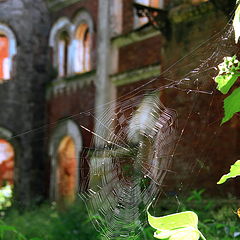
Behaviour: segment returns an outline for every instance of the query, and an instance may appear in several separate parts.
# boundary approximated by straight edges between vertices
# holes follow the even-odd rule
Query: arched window
[[[7,141],[3,139],[0,139],[0,188],[6,185],[13,185],[14,165],[14,150],[11,144]]]
[[[59,38],[57,44],[57,51],[58,69],[58,73],[60,77],[63,77],[67,75],[68,71],[68,57],[69,43],[70,39],[68,34],[67,31],[63,31],[59,34]]]
[[[49,44],[52,49],[52,56],[53,64],[55,68],[58,72],[58,77],[64,77],[71,73],[70,55],[71,37],[71,24],[69,20],[67,18],[63,17],[58,20],[53,26],[50,33]]]
[[[90,71],[91,67],[91,40],[90,31],[88,25],[85,23],[83,23],[79,25],[76,32],[75,41],[75,72],[78,73],[89,71]]]
[[[79,157],[82,150],[82,138],[78,126],[74,121],[68,120],[59,124],[54,131],[49,143],[49,153],[51,160],[51,174],[50,191],[51,199],[65,203],[71,203],[75,198],[76,193],[79,188],[79,171],[80,161]]]
[[[57,174],[58,196],[58,201],[63,201],[69,203],[73,202],[75,200],[75,196],[77,183],[77,172],[76,170],[77,166],[76,151],[76,147],[73,139],[69,136],[65,136],[61,141],[58,147],[57,152],[57,158],[58,163]]]
[[[8,80],[11,78],[13,57],[16,55],[16,40],[14,35],[12,31],[6,25],[0,24],[0,81],[3,80]]]

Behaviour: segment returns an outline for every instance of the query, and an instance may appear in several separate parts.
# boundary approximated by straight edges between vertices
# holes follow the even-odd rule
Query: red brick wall
[[[98,0],[83,0],[85,1],[80,1],[67,7],[60,10],[56,12],[53,12],[52,17],[53,22],[55,22],[59,17],[66,16],[71,19],[72,19],[77,12],[82,9],[84,9],[88,11],[92,17],[95,24],[97,23],[98,9]]]
[[[223,115],[223,102],[222,95],[216,91],[216,87],[212,77],[213,71],[211,74],[207,71],[201,75],[201,83],[200,87],[206,91],[213,92],[213,94],[208,94],[189,92],[184,90],[194,88],[194,82],[197,77],[191,79],[185,84],[176,86],[183,89],[165,88],[161,95],[161,99],[165,106],[176,110],[178,115],[177,147],[174,156],[172,170],[164,182],[166,191],[188,191],[195,188],[203,189],[207,189],[209,194],[224,194],[225,190],[239,193],[239,187],[236,181],[230,181],[224,186],[218,186],[216,183],[223,174],[228,172],[230,165],[240,157],[240,134],[239,117],[237,116],[227,124],[220,126],[220,122]],[[159,57],[163,71],[167,70],[162,78],[155,80],[150,79],[122,86],[117,89],[118,97],[125,96],[123,99],[134,96],[134,92],[141,96],[149,89],[155,89],[165,85],[171,80],[180,80],[185,74],[194,69],[194,65],[198,65],[202,64],[202,60],[206,59],[214,48],[218,49],[222,40],[216,41],[212,37],[216,31],[221,31],[225,19],[220,17],[213,13],[202,21],[198,20],[198,24],[188,23],[175,26],[174,33],[171,40],[165,43],[164,50],[164,56],[160,57],[160,51],[161,41],[155,44],[151,43],[152,39],[144,40],[147,45],[136,48],[143,43],[141,42],[129,45],[120,49],[120,71],[125,71],[142,66],[157,58],[157,52]],[[226,44],[225,48],[236,52],[231,45]],[[220,54],[226,54],[224,47]],[[184,57],[178,64],[174,64],[183,57]],[[202,47],[196,48],[204,42]],[[193,49],[193,54],[189,54]],[[212,39],[208,41],[205,39]]]
[[[133,9],[133,4],[134,0],[123,0],[123,34],[125,34],[131,32],[133,29],[134,20]]]
[[[126,46],[120,48],[119,51],[119,72],[122,72],[140,68],[161,62],[161,47],[162,43],[160,35],[142,41],[136,42]]]
[[[93,120],[92,116],[87,113],[95,114],[93,112],[95,97],[94,98],[95,93],[95,87],[91,84],[68,94],[67,93],[63,93],[51,98],[48,102],[48,123],[50,126],[50,133],[52,133],[55,125],[59,120],[67,118],[72,117],[71,119],[77,123],[82,125],[89,129],[93,130]],[[91,139],[90,135],[84,130],[81,129],[84,145],[89,146]]]
[[[81,190],[85,190],[88,183],[88,176],[89,170],[87,156],[88,151],[91,146],[93,138],[93,135],[79,126],[82,125],[93,132],[94,124],[94,119],[93,119],[95,99],[95,88],[93,84],[91,84],[68,94],[64,93],[51,98],[48,102],[47,106],[48,116],[48,139],[53,133],[54,129],[61,120],[70,118],[72,120],[78,125],[82,136],[83,142],[83,149],[80,158],[80,186]],[[50,174],[50,164],[48,164],[49,167],[48,174]]]

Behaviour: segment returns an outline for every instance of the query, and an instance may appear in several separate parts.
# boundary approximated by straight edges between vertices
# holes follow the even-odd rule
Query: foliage
[[[58,209],[55,203],[51,205],[47,204],[22,212],[19,212],[17,209],[13,209],[7,212],[4,220],[5,225],[13,226],[15,230],[22,233],[26,237],[22,240],[72,240],[80,239],[89,240],[96,240],[100,239],[99,233],[95,230],[87,214],[85,205],[81,201],[77,201],[74,205],[65,209]],[[6,235],[3,239],[0,238],[0,240],[11,240],[15,239],[10,236]]]
[[[18,239],[14,233],[7,232],[1,240],[76,240],[80,239],[87,240],[99,240],[100,238],[99,234],[93,227],[87,214],[85,205],[81,202],[77,202],[71,207],[64,211],[58,211],[55,205],[45,204],[37,208],[31,209],[25,212],[20,212],[13,208],[10,212],[6,212],[6,216],[3,218],[4,222],[0,222],[0,226],[9,225],[13,227],[16,232],[20,233],[26,237]],[[179,196],[180,205],[173,199],[162,199],[160,205],[155,210],[158,212],[170,213],[176,211],[176,207],[179,212],[188,210],[195,211],[199,217],[199,227],[204,236],[208,239],[215,240],[228,240],[239,239],[237,237],[239,233],[239,219],[235,212],[238,206],[238,201],[232,196],[228,199],[207,199],[203,193],[203,190],[194,190],[190,195],[183,199]],[[152,227],[146,227],[143,234],[145,236],[138,239],[139,240],[152,240],[154,239],[153,235],[154,231]]]
[[[218,65],[219,72],[217,76],[215,77],[215,81],[218,85],[217,84],[217,89],[224,94],[227,94],[236,81],[240,75],[240,63],[237,59],[235,54],[233,57],[225,57],[223,62],[222,63]],[[238,100],[240,96],[240,88],[236,88],[227,98],[224,99],[224,117],[221,124],[225,123],[226,122],[231,119],[234,114],[240,111],[240,101],[238,101]]]
[[[201,235],[201,238],[205,239],[201,233],[198,229],[198,217],[195,212],[189,211],[185,211],[187,212],[182,212],[168,215],[161,217],[156,217],[152,216],[148,211],[148,221],[151,226],[157,230],[154,234],[154,237],[160,239],[178,240],[185,239],[194,240],[198,240]]]
[[[16,229],[16,228],[5,224],[2,220],[0,223],[0,240],[8,239],[21,240],[27,240],[27,238],[19,232]],[[38,238],[30,238],[32,239],[28,239],[31,240],[42,240]]]
[[[2,210],[6,208],[11,206],[12,194],[12,186],[8,184],[8,185],[5,186],[0,188],[0,210]]]
[[[234,90],[231,95],[227,97],[224,101],[224,107],[225,115],[223,119],[222,118],[222,123],[226,122],[232,118],[235,113],[240,112],[240,100],[239,102],[240,96],[240,88],[238,88]]]
[[[218,75],[215,77],[215,81],[218,85],[217,84],[217,89],[224,94],[227,94],[228,92],[234,84],[240,75],[240,63],[237,59],[235,55],[232,57],[225,57],[223,62],[222,63],[218,65],[219,71]],[[232,118],[235,113],[240,112],[240,100],[239,102],[240,94],[240,88],[236,88],[228,97],[224,99],[224,116],[221,123],[222,124],[226,122]],[[233,21],[233,26],[235,33],[235,41],[237,45],[240,35],[240,7],[239,0],[236,0],[237,7]]]
[[[193,190],[189,196],[182,198],[178,195],[178,199],[176,202],[176,198],[161,199],[160,203],[154,209],[155,212],[163,212],[168,214],[172,212],[192,211],[196,212],[199,218],[199,222],[198,225],[201,230],[202,234],[208,239],[213,240],[228,240],[239,239],[240,234],[239,225],[239,218],[235,212],[238,207],[238,201],[235,197],[231,195],[223,198],[209,198],[204,195],[206,194],[196,194],[196,192],[204,192],[201,190]],[[153,240],[153,237],[149,237],[148,240]],[[195,196],[199,196],[196,199]]]
[[[224,94],[228,93],[229,89],[230,89],[237,79],[238,76],[240,76],[240,71],[239,73],[240,67],[240,63],[237,59],[236,55],[232,56],[234,57],[224,57],[224,61],[220,64],[218,65],[219,73],[215,80],[218,84],[217,89],[223,93]]]
[[[221,184],[225,182],[226,180],[230,178],[234,178],[238,176],[240,176],[240,160],[238,160],[231,166],[230,171],[228,174],[223,175],[219,181],[218,180],[217,184]]]

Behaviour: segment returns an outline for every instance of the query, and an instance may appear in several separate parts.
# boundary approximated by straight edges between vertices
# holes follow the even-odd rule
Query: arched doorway
[[[65,136],[61,141],[58,147],[57,152],[57,159],[58,163],[57,174],[58,196],[58,200],[62,202],[63,201],[69,203],[73,202],[75,200],[75,196],[77,184],[77,173],[76,169],[78,164],[77,165],[76,152],[76,147],[73,139],[69,136]]]
[[[74,201],[76,195],[79,188],[79,180],[80,174],[79,170],[80,162],[80,156],[82,149],[82,139],[80,131],[77,124],[73,120],[68,120],[58,124],[50,138],[49,147],[49,155],[51,162],[50,188],[50,198],[55,201],[60,202],[58,201],[70,202]]]
[[[15,155],[13,147],[9,142],[3,139],[0,139],[0,188],[1,188],[7,185],[13,185],[14,179],[14,157]]]

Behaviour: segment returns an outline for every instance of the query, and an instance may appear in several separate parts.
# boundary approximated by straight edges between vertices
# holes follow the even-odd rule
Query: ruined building
[[[228,20],[214,1],[201,0],[183,1],[160,0],[43,0],[0,0],[0,104],[1,108],[0,119],[0,167],[1,173],[0,182],[3,186],[7,182],[14,184],[15,201],[26,204],[46,198],[57,200],[63,198],[74,199],[77,191],[86,189],[89,175],[89,165],[86,150],[93,146],[93,131],[97,135],[101,134],[101,126],[106,124],[108,118],[97,121],[106,110],[106,104],[123,96],[164,72],[168,67],[215,33],[223,28]],[[170,103],[175,96],[180,105],[181,100],[178,96],[165,94],[162,99]],[[205,188],[208,184],[206,179],[202,181]],[[156,81],[150,88],[154,89],[158,83]],[[227,162],[216,168],[228,166]]]

